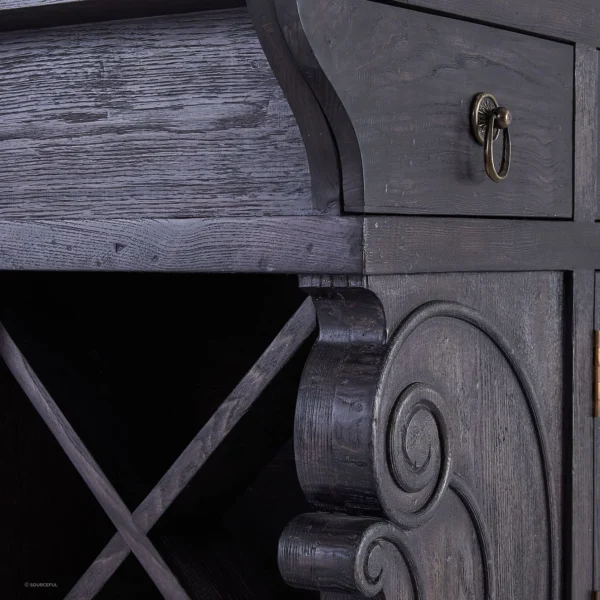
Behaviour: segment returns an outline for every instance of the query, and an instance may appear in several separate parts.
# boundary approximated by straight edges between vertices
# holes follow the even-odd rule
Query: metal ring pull
[[[474,98],[471,115],[471,122],[474,136],[479,143],[484,146],[484,160],[486,172],[492,181],[498,183],[505,179],[509,173],[511,162],[511,142],[509,128],[512,121],[512,115],[507,108],[499,106],[494,96],[488,93],[480,93]],[[503,133],[503,151],[501,167],[499,173],[494,163],[493,143],[498,137],[501,129]]]

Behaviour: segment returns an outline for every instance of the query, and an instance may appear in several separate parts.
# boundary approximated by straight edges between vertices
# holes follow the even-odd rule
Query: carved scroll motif
[[[448,398],[428,383],[417,381],[399,390],[395,376],[402,368],[399,352],[410,336],[427,321],[438,318],[458,320],[473,327],[486,336],[504,356],[521,388],[533,423],[544,474],[546,508],[548,516],[549,596],[554,599],[558,590],[557,569],[556,511],[550,487],[546,442],[533,387],[500,331],[474,310],[455,303],[435,302],[422,305],[407,317],[386,344],[385,319],[377,298],[365,289],[332,289],[312,289],[322,331],[307,365],[301,386],[297,408],[295,438],[298,475],[305,494],[315,508],[335,514],[305,514],[293,521],[281,536],[279,563],[283,577],[290,585],[322,591],[326,599],[341,594],[359,594],[365,597],[386,596],[386,584],[390,579],[389,565],[405,564],[414,598],[425,598],[423,583],[425,560],[411,545],[419,530],[434,517],[449,487],[467,510],[480,549],[485,600],[495,599],[494,556],[489,532],[475,496],[453,466],[453,448],[460,436],[455,413],[456,399]]]

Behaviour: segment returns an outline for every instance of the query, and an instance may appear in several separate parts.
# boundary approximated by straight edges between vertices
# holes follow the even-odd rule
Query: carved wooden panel
[[[366,598],[381,592],[385,598],[557,599],[561,595],[563,486],[565,477],[563,442],[564,279],[562,273],[466,274],[375,277],[368,280],[369,289],[318,287],[313,280],[305,282],[316,303],[322,333],[306,368],[299,396],[295,438],[299,477],[307,498],[319,512],[298,517],[283,534],[280,546],[280,569],[289,584],[321,591],[324,599],[335,600],[357,593]]]

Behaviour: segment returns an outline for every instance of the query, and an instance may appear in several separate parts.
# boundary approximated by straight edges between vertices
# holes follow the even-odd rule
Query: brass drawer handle
[[[511,112],[506,108],[500,106],[493,95],[488,93],[479,93],[473,100],[471,115],[471,123],[474,136],[478,143],[484,146],[484,158],[486,173],[496,183],[500,182],[506,178],[510,170],[511,158],[511,142],[509,128],[512,121]],[[493,143],[498,137],[501,128],[504,132],[503,139],[503,154],[500,172],[497,171],[494,162]]]

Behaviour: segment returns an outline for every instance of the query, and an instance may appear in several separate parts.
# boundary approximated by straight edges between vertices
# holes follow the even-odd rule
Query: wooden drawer
[[[308,43],[320,66],[342,102],[354,131],[364,179],[364,197],[347,201],[345,210],[408,214],[519,216],[568,218],[572,215],[573,133],[573,49],[569,45],[472,23],[363,0],[300,0],[296,6]],[[480,92],[489,92],[512,111],[514,120],[510,128],[513,149],[511,172],[506,180],[496,184],[486,177],[482,146],[476,143],[470,129],[470,111],[473,98]],[[501,156],[502,141],[500,137],[495,145],[496,160]]]

